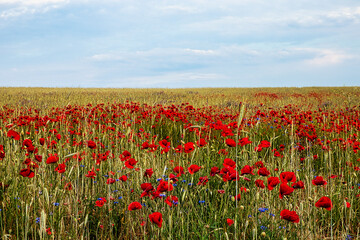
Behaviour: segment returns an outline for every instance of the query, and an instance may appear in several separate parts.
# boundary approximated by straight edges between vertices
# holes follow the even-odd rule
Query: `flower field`
[[[2,239],[349,239],[360,239],[360,88],[198,89],[52,89],[1,88],[0,113],[0,226]]]

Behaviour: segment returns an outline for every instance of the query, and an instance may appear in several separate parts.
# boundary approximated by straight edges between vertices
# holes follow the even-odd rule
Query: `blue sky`
[[[184,87],[291,87],[314,86],[360,86],[360,2],[356,0],[333,1],[329,0],[194,0],[173,1],[169,0],[106,0],[100,1],[80,0],[0,0],[0,86],[67,87],[138,87],[142,88],[157,87],[173,88]]]

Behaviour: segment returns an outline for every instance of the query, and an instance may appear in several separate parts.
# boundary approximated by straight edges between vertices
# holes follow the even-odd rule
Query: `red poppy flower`
[[[200,138],[201,139],[197,141],[197,145],[200,147],[202,147],[206,145],[208,143],[204,140],[206,139]]]
[[[265,189],[264,181],[259,179],[258,178],[255,182],[256,186],[263,189],[264,187]]]
[[[40,138],[39,141],[40,145],[44,145],[45,141],[45,138]]]
[[[299,221],[299,217],[297,213],[295,212],[297,211],[290,211],[287,209],[283,209],[285,210],[282,210],[280,214],[282,220],[283,219],[284,219],[294,223],[298,223]]]
[[[155,190],[151,183],[143,183],[142,185],[141,183],[141,188],[143,191],[143,192],[140,197],[150,196],[150,192],[154,191]]]
[[[101,207],[106,203],[102,200],[98,200],[95,202],[95,206],[100,207]]]
[[[234,200],[238,201],[239,200],[241,199],[241,194],[239,193],[238,195],[234,196]]]
[[[125,166],[130,169],[133,169],[137,162],[134,158],[131,158],[125,162]]]
[[[243,137],[245,138],[239,139],[239,144],[242,146],[246,146],[244,145],[250,144],[253,142],[248,140],[250,139],[247,137]]]
[[[141,149],[143,150],[144,149],[148,149],[150,146],[149,142],[147,141],[143,143]]]
[[[322,176],[317,176],[316,178],[312,180],[312,184],[315,185],[319,186],[324,185],[328,184],[326,183],[328,182],[324,180]]]
[[[112,184],[116,182],[116,180],[112,178],[108,178],[106,184]]]
[[[7,136],[15,140],[20,140],[20,136],[19,133],[13,130],[9,130],[7,134]]]
[[[123,151],[123,152],[120,156],[121,161],[125,161],[131,157],[131,153],[128,151],[127,150]]]
[[[149,218],[151,222],[155,224],[160,228],[162,227],[162,221],[163,223],[162,214],[159,212],[155,212],[151,214],[149,214]]]
[[[61,139],[61,135],[59,134],[57,134],[56,137],[59,141]]]
[[[0,159],[1,161],[4,157],[5,159],[5,153],[3,145],[0,145]]]
[[[296,182],[296,177],[294,172],[282,172],[280,175],[281,182],[283,183],[292,182]]]
[[[270,147],[270,142],[266,140],[262,140],[259,146],[259,147],[263,148],[267,148]]]
[[[88,143],[88,147],[91,149],[95,149],[97,146],[95,142],[91,140],[89,140]]]
[[[180,166],[176,166],[173,170],[176,174],[177,172],[177,177],[180,177],[183,173],[184,175],[184,168]]]
[[[189,142],[185,144],[184,147],[184,152],[186,153],[190,153],[195,149],[194,144],[193,142]]]
[[[169,175],[169,179],[171,180],[175,183],[178,181],[177,176],[173,175],[175,174],[170,173]]]
[[[54,171],[57,171],[59,173],[64,173],[66,170],[66,165],[62,163],[60,164],[56,167]]]
[[[235,160],[234,162],[233,160],[229,158],[225,158],[224,161],[223,165],[224,167],[228,167],[235,168],[236,166]]]
[[[128,178],[126,175],[124,175],[120,177],[119,180],[123,181],[121,182],[126,182]]]
[[[150,179],[153,173],[153,169],[151,167],[150,169],[146,169],[145,174],[144,172],[144,177],[149,177]]]
[[[20,170],[20,175],[24,177],[33,178],[35,175],[33,171],[29,168],[24,169]]]
[[[129,211],[138,210],[136,209],[141,209],[142,207],[142,205],[138,202],[133,202],[129,204],[128,209]]]
[[[253,168],[251,166],[247,165],[245,165],[241,170],[241,175],[250,174],[254,175],[253,170]]]
[[[165,201],[165,203],[169,205],[171,208],[173,205],[177,206],[178,202],[178,198],[175,196],[168,196]]]
[[[57,154],[49,154],[49,156],[46,161],[47,165],[48,164],[56,163],[59,159]]]
[[[270,173],[267,169],[266,167],[263,167],[258,170],[258,175],[262,176],[266,176],[270,175]]]
[[[247,192],[249,190],[245,187],[240,187],[240,191],[243,192]]]
[[[222,175],[223,179],[224,182],[229,181],[234,181],[239,180],[239,176],[238,172],[234,169],[230,167],[223,167],[225,168],[221,169],[220,174]]]
[[[174,150],[176,151],[174,152],[180,153],[184,150],[183,149],[182,145],[178,145]]]
[[[94,172],[94,168],[90,171],[87,172],[89,173],[84,176],[94,179],[96,177],[96,173]]]
[[[154,190],[154,188],[151,183],[142,183],[141,185],[141,189],[144,191],[149,191],[147,192],[152,191]]]
[[[33,146],[32,141],[31,139],[24,139],[23,143],[22,144],[23,146],[28,147]]]
[[[283,199],[283,196],[286,195],[290,195],[294,190],[294,188],[289,187],[286,183],[282,183],[281,185],[280,183],[280,191],[279,195],[280,199]]]
[[[35,155],[35,160],[39,162],[42,162],[42,156],[40,155]]]
[[[216,167],[212,167],[210,172],[210,176],[215,176],[215,175],[220,173],[219,168],[215,166]]]
[[[201,166],[195,165],[196,164],[192,165],[188,168],[189,173],[192,174],[196,173],[197,172],[201,169]]]
[[[330,211],[333,206],[333,205],[330,198],[325,196],[324,196],[320,198],[315,204],[316,207],[320,208],[320,207]]]
[[[233,220],[228,218],[226,221],[229,227],[230,226],[234,224],[234,221]]]
[[[164,181],[162,180],[157,188],[157,191],[160,192],[172,191],[173,189],[173,185],[169,183],[166,181]]]
[[[228,139],[227,138],[225,142],[227,146],[231,147],[235,147],[236,145],[236,143],[233,139],[229,138]]]
[[[298,181],[298,182],[292,184],[291,186],[295,189],[304,189],[304,183],[302,181]]]
[[[198,181],[197,185],[201,185],[205,186],[208,181],[208,177],[206,176],[202,177],[199,178],[199,183]]]
[[[166,148],[170,147],[171,143],[169,142],[165,139],[160,141],[159,142],[159,143],[161,147]]]

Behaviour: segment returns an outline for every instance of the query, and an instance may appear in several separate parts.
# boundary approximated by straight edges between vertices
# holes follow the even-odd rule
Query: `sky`
[[[100,1],[84,0],[0,0],[0,86],[15,87],[59,87],[144,88],[233,87],[295,87],[318,86],[360,86],[360,0],[295,0],[184,0],[180,1],[164,0],[104,0]]]

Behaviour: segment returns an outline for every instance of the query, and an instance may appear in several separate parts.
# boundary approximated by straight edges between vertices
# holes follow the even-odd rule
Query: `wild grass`
[[[299,88],[249,89],[86,89],[0,88],[0,140],[5,156],[0,162],[0,231],[3,239],[348,239],[360,239],[360,202],[359,153],[357,149],[360,129],[359,110],[360,90],[355,88]],[[263,180],[266,187],[268,177],[258,176],[256,164],[261,161],[270,172],[270,176],[278,176],[283,172],[295,172],[296,181],[304,182],[304,189],[295,189],[292,194],[279,199],[279,184],[271,191],[266,188],[259,188],[254,182],[258,179]],[[225,157],[236,161],[236,171],[240,172],[245,165],[254,166],[254,175],[241,175],[237,181],[224,181],[221,175],[210,176],[211,167],[217,166],[221,171]],[[174,185],[173,191],[163,192],[165,196],[160,198],[140,197],[143,192],[141,183],[151,183],[156,189],[161,179]],[[295,211],[299,216],[299,224],[281,219],[280,212],[284,209]],[[28,168],[24,162],[28,158],[40,167],[30,167],[36,175],[32,178],[22,177],[19,170]],[[129,169],[119,157],[126,149],[137,162],[134,169]],[[333,205],[331,211],[315,207],[315,203],[323,196],[329,196]],[[237,141],[247,136],[252,143],[242,146],[230,147],[224,141],[229,138]],[[163,221],[161,229],[150,221],[148,215],[154,212],[161,212]],[[189,142],[195,143],[195,149],[191,153],[177,152],[175,148]],[[177,182],[169,177],[175,166],[183,166],[186,173],[176,178]],[[311,184],[315,176],[323,176],[327,183],[324,187]],[[38,153],[29,152],[23,145],[24,139],[30,139]],[[128,207],[131,202],[140,202],[143,206],[140,210],[129,211]],[[178,203],[170,207],[164,200],[169,196],[177,196]],[[169,152],[160,152],[165,149],[158,144],[164,138],[170,142]],[[271,146],[259,152],[255,150],[263,140],[269,141]],[[145,140],[158,146],[156,150],[141,149]],[[50,154],[58,154],[59,160],[54,164],[45,163]],[[10,129],[20,133],[20,140],[15,140],[7,136]],[[119,179],[124,174],[129,180],[107,184],[108,178]],[[197,173],[190,174],[187,168],[194,164],[202,167]],[[54,170],[63,162],[67,167],[63,174]],[[206,176],[210,179],[205,185],[198,185],[199,178]],[[101,207],[95,206],[98,198],[105,198],[107,202]],[[151,178],[144,177],[145,170],[151,168],[154,172]],[[196,143],[201,137],[208,143],[200,148]],[[97,146],[94,150],[87,146],[89,140],[95,141]],[[93,169],[96,174],[94,179],[85,176]],[[280,149],[284,145],[280,158],[273,153]],[[35,161],[35,155],[43,156],[41,162]],[[72,190],[67,190],[65,185],[71,181]],[[232,219],[235,224],[228,226],[226,219]],[[40,138],[45,138],[45,145],[40,144]],[[241,199],[234,199],[240,193]]]

